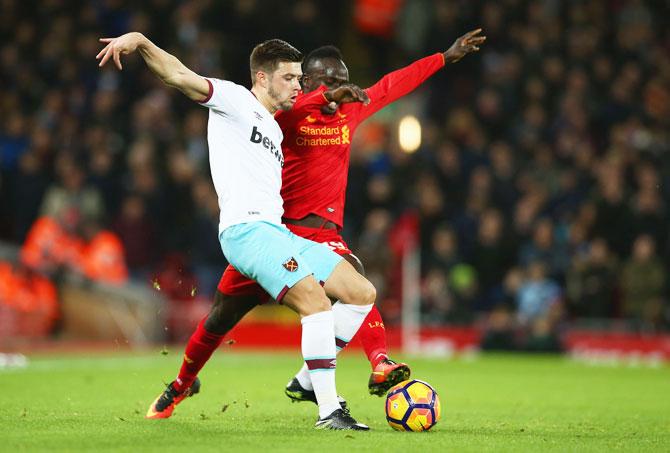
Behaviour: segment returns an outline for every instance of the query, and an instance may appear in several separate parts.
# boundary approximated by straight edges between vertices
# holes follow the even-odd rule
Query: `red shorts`
[[[221,278],[217,288],[219,292],[231,296],[257,296],[259,299],[259,303],[267,303],[271,298],[260,285],[253,280],[248,278],[239,272],[232,266],[228,265]],[[333,229],[327,229],[313,228],[289,224],[285,226],[295,234],[302,237],[325,245],[339,255],[347,255],[352,254],[346,243],[337,230]]]

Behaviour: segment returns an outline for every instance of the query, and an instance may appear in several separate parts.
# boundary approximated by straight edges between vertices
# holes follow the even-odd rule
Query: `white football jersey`
[[[231,225],[256,221],[265,221],[280,225],[283,212],[283,202],[280,194],[281,186],[282,168],[284,160],[281,147],[283,133],[274,118],[249,90],[232,82],[208,78],[211,97],[201,104],[209,108],[208,133],[209,159],[212,178],[218,197],[220,212],[219,233]]]

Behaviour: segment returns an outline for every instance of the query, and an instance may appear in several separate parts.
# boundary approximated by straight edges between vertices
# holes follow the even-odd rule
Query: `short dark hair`
[[[285,41],[278,39],[271,39],[257,45],[253,50],[250,56],[250,66],[252,82],[255,82],[255,75],[257,71],[263,71],[269,73],[273,73],[281,62],[301,62],[303,57],[302,53]]]
[[[336,47],[332,45],[325,45],[317,48],[308,53],[304,59],[302,66],[304,73],[307,69],[314,61],[326,58],[330,58],[340,60],[344,60],[341,51]]]

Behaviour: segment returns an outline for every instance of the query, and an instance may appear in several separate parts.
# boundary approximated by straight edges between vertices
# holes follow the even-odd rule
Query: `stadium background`
[[[206,138],[207,111],[161,85],[136,55],[125,59],[123,72],[97,66],[98,38],[139,30],[198,73],[249,85],[248,53],[255,44],[271,36],[286,39],[304,52],[330,42],[342,48],[353,82],[366,87],[388,72],[431,53],[444,51],[465,31],[481,26],[489,39],[480,52],[442,70],[416,92],[376,115],[357,131],[352,150],[344,234],[378,289],[380,308],[390,328],[402,320],[402,262],[408,239],[417,234],[420,253],[420,323],[425,329],[450,327],[460,340],[494,349],[560,350],[571,332],[586,332],[661,352],[670,357],[668,346],[640,345],[641,337],[659,339],[669,327],[670,202],[670,32],[667,2],[624,0],[576,2],[546,1],[283,1],[204,1],[15,1],[0,1],[0,238],[0,347],[10,350],[40,340],[182,341],[208,304],[225,262],[216,239],[218,206],[209,175]],[[420,119],[422,144],[414,153],[403,152],[398,142],[398,121],[409,114]],[[111,307],[127,306],[114,316],[121,330],[104,334]],[[283,326],[282,313],[268,311],[262,322]],[[107,309],[86,310],[102,301]],[[140,331],[123,330],[131,321]]]

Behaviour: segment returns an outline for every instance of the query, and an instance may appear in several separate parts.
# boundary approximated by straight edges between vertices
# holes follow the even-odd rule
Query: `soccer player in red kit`
[[[457,39],[447,51],[423,58],[404,68],[391,72],[365,91],[370,99],[369,104],[330,104],[305,116],[291,113],[299,111],[300,95],[294,109],[279,113],[276,118],[284,134],[282,146],[285,161],[282,173],[282,197],[284,201],[283,223],[295,234],[316,242],[324,243],[351,263],[360,273],[364,272],[362,264],[353,254],[340,234],[343,220],[351,140],[358,125],[379,110],[415,89],[447,63],[454,63],[469,53],[477,51],[486,38],[480,35],[481,28],[469,32]],[[201,321],[186,348],[183,364],[176,381],[186,394],[199,390],[198,373],[235,322],[258,304],[268,302],[269,296],[255,283],[230,266],[225,270],[217,289],[214,306],[206,318]],[[385,328],[379,311],[374,307],[359,329],[358,334],[373,369],[368,385],[370,393],[381,396],[393,385],[409,377],[410,371],[408,365],[390,360],[387,353]],[[309,93],[324,85],[328,90],[349,83],[349,74],[338,49],[332,46],[325,46],[312,51],[303,62],[303,93]],[[288,384],[285,394],[295,401],[316,401],[307,369],[305,365]],[[337,350],[342,350],[351,339],[336,333]],[[333,306],[334,317],[340,312],[337,301]],[[174,404],[183,400],[181,395]]]

